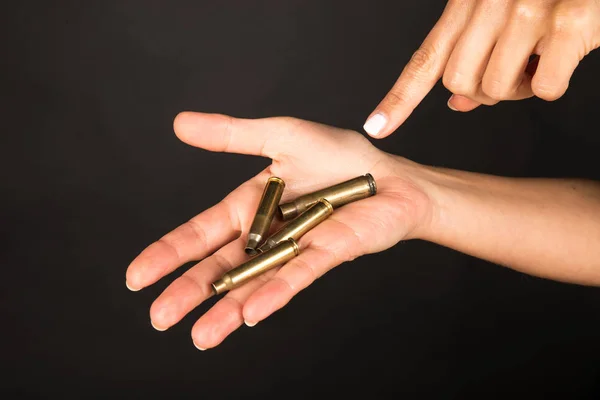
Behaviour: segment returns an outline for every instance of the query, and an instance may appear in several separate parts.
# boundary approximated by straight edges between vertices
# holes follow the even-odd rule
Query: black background
[[[216,202],[269,163],[265,159],[197,150],[178,141],[172,130],[173,117],[182,110],[217,112],[243,117],[289,115],[361,131],[364,120],[389,88],[443,10],[443,1],[144,1],[22,1],[3,4],[2,19],[2,165],[1,232],[2,390],[46,396],[80,390],[82,395],[125,394],[138,398],[181,396],[199,398],[297,397],[340,390],[375,395],[395,393],[407,398],[540,398],[555,391],[567,399],[600,397],[599,290],[537,279],[426,242],[412,241],[338,267],[297,296],[290,304],[253,328],[242,327],[216,348],[201,352],[194,348],[190,334],[193,323],[216,299],[207,302],[165,333],[151,328],[148,311],[152,300],[189,265],[136,294],[125,289],[126,266],[145,246]],[[552,103],[534,99],[482,108],[464,115],[446,108],[448,93],[440,83],[393,136],[374,142],[378,147],[421,163],[508,176],[568,176],[600,179],[598,153],[600,138],[597,126],[600,52],[584,58],[565,97]]]

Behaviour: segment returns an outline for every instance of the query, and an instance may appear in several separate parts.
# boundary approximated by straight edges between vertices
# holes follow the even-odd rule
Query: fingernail
[[[454,111],[458,111],[451,103],[452,99],[453,101],[454,95],[452,95],[449,99],[447,103],[447,105],[450,109]]]
[[[140,290],[139,288],[135,288],[131,286],[130,285],[128,281],[126,279],[126,287],[131,291],[135,292]]]
[[[205,351],[206,349],[199,346],[194,342],[193,341],[194,346],[199,350],[201,351]]]
[[[248,327],[252,327],[256,325],[257,323],[258,322],[254,322],[244,321],[244,322]]]
[[[155,325],[151,319],[151,324],[154,329],[158,331],[162,331],[161,332],[166,330],[168,328],[160,328]]]
[[[381,113],[377,113],[369,118],[364,125],[363,128],[369,135],[373,136],[377,136],[385,126],[387,122],[387,118]]]

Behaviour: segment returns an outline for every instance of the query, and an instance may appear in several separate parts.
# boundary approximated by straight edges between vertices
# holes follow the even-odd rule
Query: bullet
[[[343,205],[375,195],[377,190],[375,181],[372,175],[368,173],[366,174],[318,191],[301,196],[290,202],[279,205],[279,214],[284,221],[290,220],[303,212],[320,199],[325,198],[335,209]]]
[[[260,201],[252,224],[249,233],[245,252],[250,255],[256,254],[256,249],[265,238],[268,233],[275,215],[285,187],[285,182],[281,179],[277,177],[270,177],[266,184]]]
[[[296,242],[291,238],[280,243],[268,251],[261,252],[244,263],[228,272],[220,279],[212,283],[212,289],[215,296],[240,286],[252,279],[275,267],[283,264],[297,256],[299,253],[299,248]]]
[[[326,219],[333,213],[333,207],[326,199],[319,199],[316,203],[311,206],[304,212],[281,228],[281,229],[266,239],[265,243],[259,247],[258,252],[265,252],[276,246],[281,242],[290,239],[297,241],[306,233]]]

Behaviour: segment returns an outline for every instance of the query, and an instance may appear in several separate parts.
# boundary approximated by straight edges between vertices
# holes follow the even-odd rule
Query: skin
[[[150,315],[153,326],[159,330],[168,329],[212,295],[210,284],[227,271],[248,259],[244,251],[248,231],[265,184],[269,176],[280,176],[286,183],[283,201],[370,172],[378,184],[377,195],[337,208],[331,216],[299,239],[300,255],[285,264],[225,294],[193,326],[191,338],[198,349],[214,348],[243,323],[253,326],[284,306],[298,293],[334,267],[363,255],[383,251],[403,240],[420,239],[429,241],[536,276],[586,285],[600,285],[600,185],[590,181],[505,178],[426,166],[379,150],[359,133],[292,118],[239,119],[223,115],[185,112],[177,116],[174,122],[175,133],[183,142],[208,151],[247,154],[271,158],[271,165],[227,195],[221,202],[196,216],[146,248],[127,268],[126,285],[134,291],[151,285],[185,263],[195,260],[199,262],[170,284],[151,306]]]
[[[439,20],[404,69],[394,86],[367,119],[364,129],[373,137],[382,138],[391,134],[404,122],[441,77],[445,87],[452,93],[447,106],[456,111],[468,112],[482,104],[490,106],[506,100],[520,100],[535,96],[548,101],[556,100],[564,94],[575,69],[585,56],[600,46],[600,0],[449,0]]]

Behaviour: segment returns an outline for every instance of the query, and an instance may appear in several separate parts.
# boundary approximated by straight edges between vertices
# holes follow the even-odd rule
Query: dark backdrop
[[[338,391],[402,394],[402,398],[539,397],[558,391],[566,398],[593,398],[599,395],[600,290],[540,280],[421,241],[404,242],[381,254],[366,256],[333,270],[302,293],[286,307],[252,329],[243,327],[218,347],[201,353],[192,346],[190,328],[211,303],[203,305],[166,333],[151,329],[148,311],[151,302],[188,265],[152,287],[133,294],[123,285],[126,266],[145,246],[215,202],[267,164],[265,159],[200,151],[179,142],[172,131],[172,119],[182,109],[252,117],[289,115],[358,130],[442,12],[443,1],[143,1],[20,1],[3,4],[2,19],[2,166],[1,229],[2,389],[47,397],[52,393],[79,390],[90,395],[115,392],[141,398],[166,398],[171,393],[195,398],[290,397]],[[600,138],[597,125],[600,52],[583,60],[565,97],[553,103],[532,99],[459,114],[446,108],[448,92],[439,84],[398,132],[375,145],[422,163],[488,173],[515,176],[574,176],[600,179],[598,153]]]

